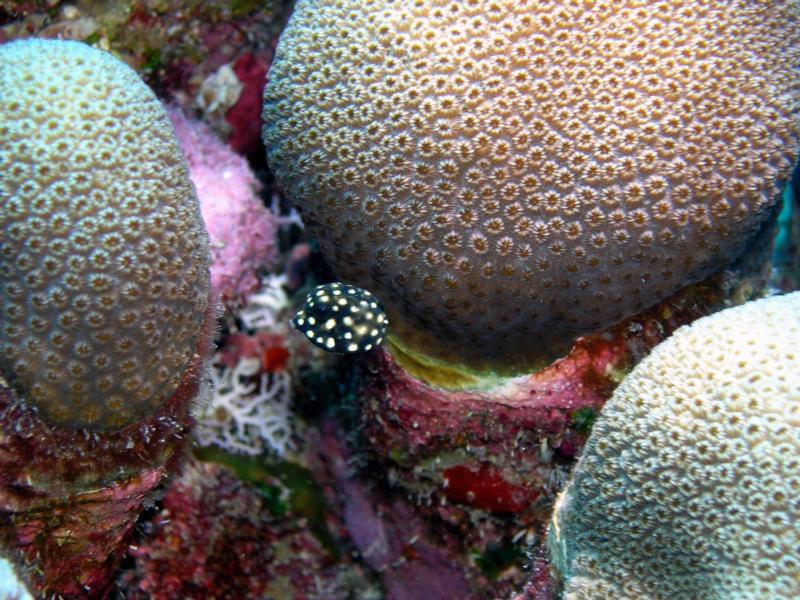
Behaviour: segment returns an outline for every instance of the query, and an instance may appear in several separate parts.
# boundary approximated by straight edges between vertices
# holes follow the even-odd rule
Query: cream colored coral
[[[26,401],[37,406],[46,418],[57,423],[106,429],[120,427],[155,409],[174,391],[194,352],[209,304],[208,241],[192,184],[167,115],[153,94],[130,68],[109,54],[76,42],[29,40],[0,45],[0,291],[0,371]]]
[[[395,334],[416,351],[496,368],[564,352],[576,335],[602,328],[638,311],[729,262],[767,215],[797,156],[800,41],[798,2],[725,0],[707,2],[631,0],[608,1],[440,0],[300,0],[278,47],[265,92],[264,135],[271,166],[341,279],[374,292],[386,307]]]
[[[762,600],[797,599],[800,595],[800,325],[800,292],[748,303],[707,317],[677,331],[634,369],[603,408],[568,486],[558,501],[548,540],[554,564],[566,580],[566,599]]]

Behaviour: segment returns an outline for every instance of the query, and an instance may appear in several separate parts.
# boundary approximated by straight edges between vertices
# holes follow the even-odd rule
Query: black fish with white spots
[[[378,299],[369,291],[358,287],[336,282],[318,286],[309,293],[302,308],[291,321],[291,325],[306,336],[315,345],[327,351],[335,353],[352,353],[367,352],[380,344],[385,336],[388,325],[388,320]]]

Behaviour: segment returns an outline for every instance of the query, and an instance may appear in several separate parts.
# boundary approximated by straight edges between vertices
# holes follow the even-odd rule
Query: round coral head
[[[407,352],[479,368],[521,370],[563,354],[577,336],[602,329],[653,304],[733,260],[768,214],[795,160],[798,144],[798,3],[778,1],[624,2],[418,1],[300,0],[278,47],[265,92],[263,133],[271,166],[341,280],[373,291],[384,302],[397,344]]]
[[[0,372],[23,400],[36,406],[47,420],[64,425],[113,430],[131,423],[160,406],[175,390],[198,345],[209,303],[209,256],[207,236],[187,169],[167,115],[153,94],[131,69],[109,54],[78,42],[27,40],[0,45],[0,230],[3,236],[0,269]]]
[[[700,598],[781,599],[800,598],[800,502],[800,292],[751,302],[705,317],[681,329],[660,345],[631,372],[604,406],[574,472],[572,480],[557,502],[548,540],[553,562],[565,581],[565,598],[603,600],[692,600]]]

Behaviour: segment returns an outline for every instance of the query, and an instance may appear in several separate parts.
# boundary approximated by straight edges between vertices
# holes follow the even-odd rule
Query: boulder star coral
[[[152,502],[154,491],[182,464],[192,423],[189,408],[197,393],[214,334],[216,308],[210,288],[208,240],[187,168],[164,108],[134,71],[110,54],[81,43],[49,40],[26,40],[0,45],[0,402],[0,553],[12,560],[37,598],[100,598],[109,595],[119,565],[134,538],[138,515]]]
[[[747,303],[715,314],[680,329],[642,361],[616,390],[598,418],[569,485],[557,502],[549,539],[553,562],[565,580],[566,600],[611,599],[787,599],[800,597],[800,501],[800,292]]]
[[[77,42],[26,39],[0,46],[0,230],[2,234],[0,273],[0,371],[22,399],[36,406],[50,423],[99,429],[117,429],[153,412],[176,391],[203,335],[209,304],[209,261],[208,240],[186,164],[165,111],[152,92],[128,66],[107,53]]]
[[[598,330],[634,314],[731,262],[769,213],[797,156],[800,45],[799,4],[786,1],[557,2],[512,0],[420,1],[300,0],[278,47],[265,93],[263,134],[272,168],[342,281],[372,290],[387,309],[396,349],[479,368],[523,370],[564,353],[576,336]]]

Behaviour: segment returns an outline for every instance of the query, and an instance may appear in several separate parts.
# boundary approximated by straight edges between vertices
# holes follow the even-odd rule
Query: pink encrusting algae
[[[274,266],[277,259],[276,239],[278,226],[275,217],[265,206],[259,195],[261,186],[245,159],[237,154],[217,137],[206,124],[188,118],[177,107],[168,107],[168,112],[188,165],[191,179],[196,189],[203,218],[211,239],[210,246],[212,258],[211,283],[225,304],[229,306],[246,303],[247,296],[258,289],[260,274]]]
[[[593,421],[624,376],[650,349],[681,325],[695,319],[722,302],[720,278],[694,285],[658,306],[599,335],[579,339],[566,357],[538,372],[485,384],[483,390],[449,388],[424,382],[407,371],[382,348],[368,356],[359,395],[364,400],[359,406],[360,424],[373,458],[391,467],[394,481],[424,502],[443,497],[450,502],[495,513],[537,513],[542,503],[551,503],[567,477],[570,461],[582,446]]]
[[[122,582],[129,600],[205,600],[209,598],[303,598],[306,590],[336,587],[327,581],[334,572],[329,554],[309,530],[294,519],[273,515],[266,509],[263,495],[254,487],[241,481],[224,466],[191,461],[183,474],[168,490],[157,514],[145,526],[153,534],[131,547],[130,554],[136,561],[135,571],[124,574]]]

